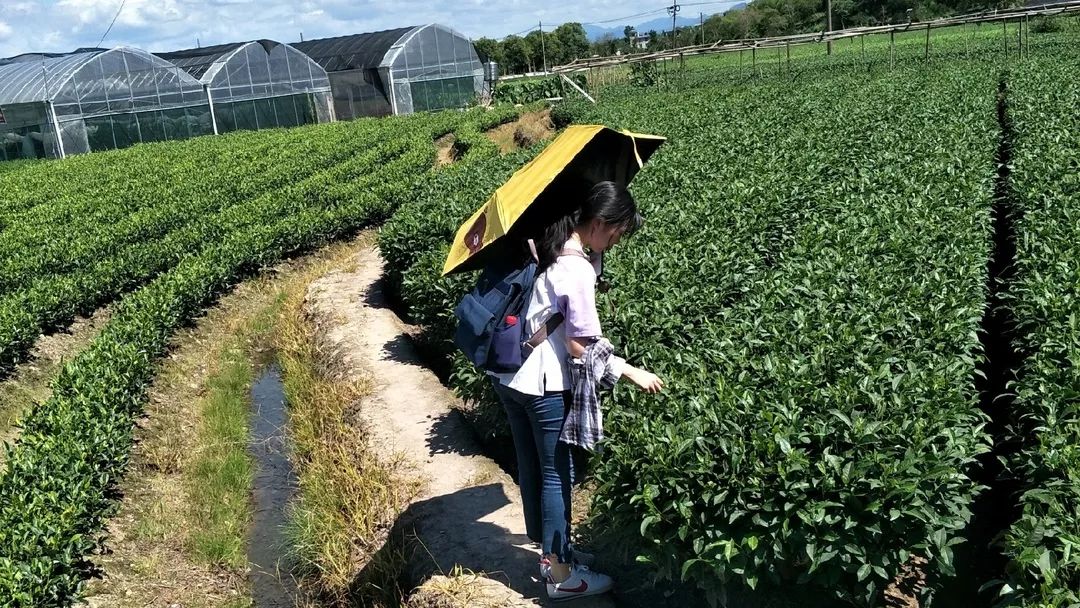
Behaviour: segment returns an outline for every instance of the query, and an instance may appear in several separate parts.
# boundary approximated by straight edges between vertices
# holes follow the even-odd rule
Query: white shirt
[[[527,336],[534,335],[555,312],[563,312],[565,319],[530,355],[516,373],[492,373],[503,384],[524,394],[542,396],[545,392],[570,390],[572,385],[568,366],[567,335],[568,327],[572,338],[601,336],[598,316],[595,306],[595,283],[600,272],[598,256],[590,260],[574,255],[560,257],[537,277],[527,310],[525,331]],[[618,357],[612,357],[612,370],[616,377],[621,376],[626,361]],[[583,251],[579,242],[571,238],[563,247]]]

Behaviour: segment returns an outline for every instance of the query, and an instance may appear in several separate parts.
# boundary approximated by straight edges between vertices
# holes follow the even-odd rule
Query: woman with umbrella
[[[570,442],[589,447],[602,436],[599,427],[599,405],[592,382],[608,387],[621,378],[648,392],[660,391],[664,385],[656,375],[630,365],[612,353],[611,343],[604,339],[594,299],[602,254],[641,227],[643,219],[625,185],[641,165],[641,151],[651,154],[663,140],[595,127],[571,127],[501,189],[461,230],[444,271],[450,272],[493,240],[491,234],[534,234],[539,270],[524,317],[526,335],[542,338],[529,342],[535,346],[516,372],[491,374],[494,387],[507,415],[515,447],[527,535],[541,546],[540,572],[550,598],[562,600],[604,593],[613,587],[611,577],[588,569],[592,556],[573,550],[570,541],[571,487],[573,472]]]

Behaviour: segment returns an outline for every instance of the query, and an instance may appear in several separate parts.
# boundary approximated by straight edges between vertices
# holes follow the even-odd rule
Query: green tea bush
[[[171,266],[120,302],[110,320],[92,344],[61,370],[48,400],[31,409],[16,445],[7,448],[6,468],[0,474],[0,594],[5,606],[28,607],[68,606],[78,598],[88,572],[87,556],[102,545],[101,528],[113,511],[114,485],[126,466],[133,422],[140,410],[158,357],[165,352],[170,334],[243,277],[286,256],[352,233],[360,228],[385,219],[409,195],[414,178],[430,170],[435,158],[431,123],[419,118],[408,121],[387,121],[380,143],[352,161],[332,166],[247,204],[231,207],[218,218],[222,232],[194,254],[178,256]],[[347,179],[354,189],[327,197],[325,187]]]
[[[988,444],[973,385],[980,348],[976,333],[982,315],[997,128],[995,117],[996,71],[979,63],[962,69],[910,70],[873,80],[842,73],[794,88],[781,80],[733,89],[700,88],[640,94],[595,106],[569,105],[575,122],[601,123],[670,137],[632,187],[647,217],[645,230],[607,256],[614,289],[599,301],[605,329],[626,356],[666,378],[669,388],[658,398],[619,387],[607,415],[610,437],[596,466],[595,521],[666,578],[686,580],[717,597],[726,585],[814,584],[837,599],[868,606],[914,553],[930,558],[934,573],[951,574],[953,551],[970,516],[969,506],[981,488],[969,476]],[[380,237],[391,269],[402,269],[404,299],[415,316],[444,342],[454,327],[450,311],[471,281],[437,279],[447,244],[458,226],[513,169],[454,190],[456,203],[447,205],[444,187],[404,208]],[[457,358],[451,381],[459,392],[476,402],[481,420],[500,419],[481,376]],[[420,221],[436,206],[446,211],[446,219]],[[900,103],[914,96],[926,99],[917,107]]]
[[[1012,458],[1012,473],[1023,482],[1022,514],[1008,532],[1005,551],[1012,561],[1002,595],[1007,605],[1061,607],[1080,605],[1080,446],[1080,265],[1080,117],[1075,110],[1080,99],[1080,84],[1075,77],[1080,64],[1074,56],[1064,53],[1012,69],[1007,107],[1015,132],[1010,180],[1016,206],[1017,274],[1008,299],[1016,317],[1020,350],[1026,355],[1014,389],[1019,416],[1016,441],[1024,448]]]

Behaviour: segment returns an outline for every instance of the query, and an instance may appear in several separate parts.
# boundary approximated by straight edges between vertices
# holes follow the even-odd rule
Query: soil
[[[889,608],[920,608],[919,595],[926,587],[926,580],[925,567],[928,561],[920,556],[913,556],[908,563],[903,565],[900,572],[888,586],[885,590],[885,606]]]
[[[332,273],[310,284],[304,310],[314,321],[319,349],[333,366],[373,382],[372,391],[362,406],[373,446],[384,458],[406,457],[424,479],[423,489],[395,523],[393,528],[417,539],[409,556],[406,577],[410,588],[435,574],[480,573],[494,581],[505,598],[501,605],[546,605],[545,589],[538,579],[538,549],[526,536],[518,489],[511,478],[483,452],[455,406],[461,406],[451,391],[422,363],[409,337],[412,330],[391,311],[380,280],[384,263],[374,247],[361,250],[354,273]],[[612,598],[604,596],[577,601],[576,606],[613,606]]]
[[[554,124],[550,117],[551,111],[549,107],[542,110],[523,113],[518,120],[501,125],[487,132],[488,137],[499,146],[500,152],[504,154],[528,147],[554,136],[555,132]]]

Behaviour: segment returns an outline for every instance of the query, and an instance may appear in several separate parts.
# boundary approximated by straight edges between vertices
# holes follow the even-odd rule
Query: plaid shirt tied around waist
[[[603,438],[603,426],[599,391],[613,388],[618,378],[612,369],[614,348],[610,341],[604,338],[599,338],[590,343],[580,359],[569,357],[572,397],[571,405],[560,435],[560,441],[594,451],[596,446]]]

